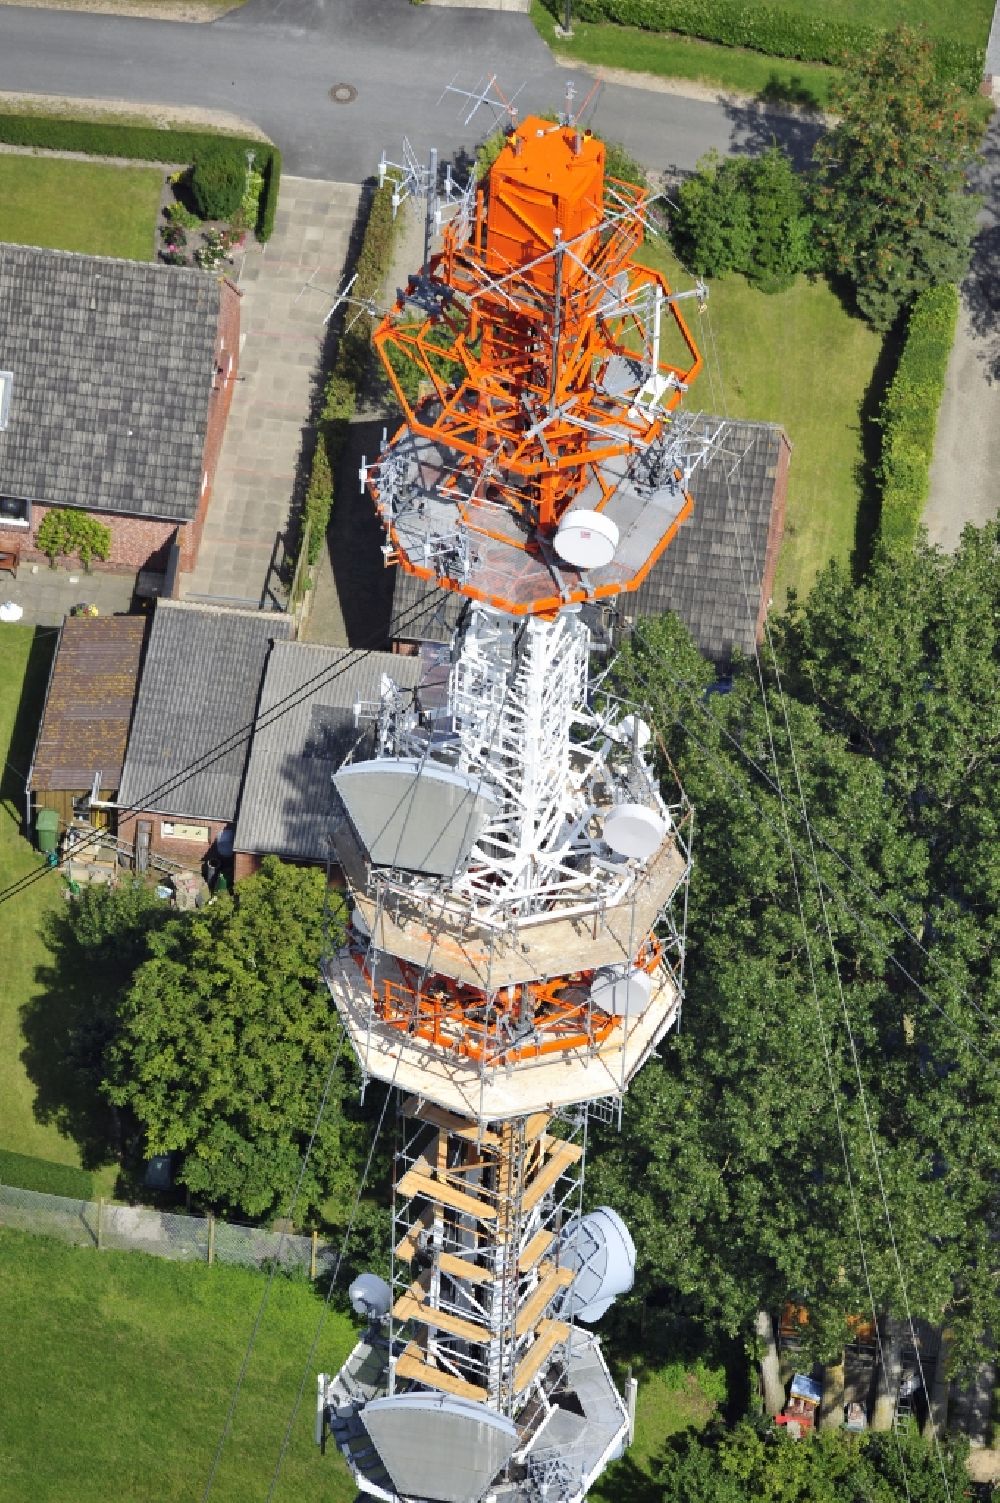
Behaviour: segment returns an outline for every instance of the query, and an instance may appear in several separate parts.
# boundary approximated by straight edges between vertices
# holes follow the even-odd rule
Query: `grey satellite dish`
[[[496,808],[496,797],[478,778],[426,758],[379,758],[342,766],[332,779],[351,821],[373,864],[422,872],[429,875],[450,876],[464,868],[474,844]]]
[[[392,1303],[392,1293],[390,1285],[380,1277],[370,1272],[366,1272],[356,1277],[349,1287],[348,1292],[352,1307],[356,1313],[363,1316],[373,1323],[381,1320],[388,1314]]]
[[[653,991],[652,977],[642,968],[623,967],[604,967],[595,973],[591,987],[591,999],[596,1007],[612,1016],[629,1018],[641,1016],[648,1007]]]
[[[563,1299],[561,1312],[564,1317],[573,1317],[587,1324],[594,1323],[604,1315],[617,1296],[628,1291],[633,1285],[636,1254],[633,1242],[625,1224],[612,1208],[602,1207],[581,1217],[574,1217],[567,1225],[560,1239],[560,1262],[575,1270],[575,1276]]]
[[[414,1392],[370,1400],[361,1411],[361,1419],[398,1494],[448,1503],[477,1503],[518,1445],[518,1432],[512,1421],[480,1404],[448,1395]]]

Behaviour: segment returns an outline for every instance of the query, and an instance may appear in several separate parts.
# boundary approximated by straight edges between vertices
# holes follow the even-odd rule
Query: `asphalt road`
[[[556,66],[525,15],[410,5],[407,0],[250,0],[242,9],[209,24],[195,25],[31,8],[0,6],[0,90],[226,109],[251,118],[282,147],[288,173],[357,183],[372,173],[382,149],[397,157],[404,133],[421,156],[437,144],[444,159],[474,145],[490,127],[485,110],[466,126],[461,100],[439,97],[450,82],[470,89],[494,71],[508,93],[520,88],[520,112],[560,108],[567,80],[574,77],[581,102],[592,80]],[[689,171],[706,150],[754,151],[777,137],[797,153],[808,151],[817,127],[744,105],[718,103],[606,84],[587,120],[610,139],[622,141],[650,170]],[[342,81],[358,89],[352,104],[333,103],[329,90]]]

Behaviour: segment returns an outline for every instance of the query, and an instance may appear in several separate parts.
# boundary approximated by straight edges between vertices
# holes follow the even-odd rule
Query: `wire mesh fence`
[[[278,1232],[226,1222],[210,1216],[178,1214],[146,1207],[73,1199],[0,1184],[0,1226],[53,1236],[76,1245],[127,1251],[135,1250],[178,1261],[236,1264],[256,1268],[300,1269],[313,1278],[334,1267],[336,1250],[313,1235]]]

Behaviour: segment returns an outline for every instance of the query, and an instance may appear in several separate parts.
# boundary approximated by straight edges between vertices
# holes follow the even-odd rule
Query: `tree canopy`
[[[705,1435],[689,1432],[677,1437],[659,1459],[656,1481],[649,1495],[660,1503],[743,1503],[747,1499],[766,1499],[776,1503],[896,1503],[905,1496],[912,1503],[951,1503],[968,1493],[964,1468],[965,1446],[944,1446],[940,1453],[911,1427],[897,1433],[882,1433],[853,1437],[831,1429],[798,1441],[779,1430],[761,1431],[746,1421],[728,1432],[716,1427]]]
[[[176,915],[148,934],[146,956],[120,1000],[113,1039],[105,1051],[105,1092],[116,1105],[130,1108],[143,1128],[148,1152],[180,1154],[179,1180],[202,1202],[258,1218],[285,1210],[293,1192],[327,1083],[331,1092],[315,1137],[295,1212],[300,1219],[334,1193],[349,1199],[357,1180],[360,1142],[344,1103],[353,1081],[348,1060],[330,1075],[341,1040],[335,1012],[319,969],[324,946],[324,874],[318,870],[290,867],[269,856],[258,873],[199,913]]]
[[[679,254],[695,272],[709,277],[737,271],[769,293],[787,287],[797,272],[813,269],[816,263],[812,218],[807,205],[806,185],[780,147],[774,146],[758,157],[736,157],[723,160],[714,151],[700,162],[698,172],[681,184],[671,222],[671,237]]]
[[[815,201],[818,235],[831,271],[847,278],[854,287],[859,310],[877,328],[886,330],[920,290],[937,284],[960,281],[967,268],[977,204],[965,187],[964,174],[973,156],[980,129],[959,89],[936,77],[932,45],[903,26],[883,36],[868,53],[850,62],[834,91],[834,107],[840,121],[817,143]]]
[[[1000,904],[997,744],[1000,739],[1000,530],[993,526],[967,535],[953,560],[921,545],[910,558],[881,558],[859,588],[836,566],[772,625],[775,658],[765,648],[766,715],[754,663],[736,664],[731,694],[705,694],[713,675],[673,617],[643,624],[617,665],[620,688],[647,706],[697,811],[697,831],[688,928],[687,994],[682,1027],[638,1077],[627,1099],[622,1134],[605,1134],[590,1162],[589,1194],[619,1206],[636,1238],[644,1291],[670,1290],[675,1303],[725,1332],[749,1331],[755,1309],[794,1296],[809,1305],[817,1352],[827,1356],[843,1341],[845,1315],[887,1305],[953,1324],[960,1358],[974,1355],[986,1326],[998,1326],[996,1219]],[[796,778],[801,778],[810,826],[799,808]],[[899,1287],[894,1238],[907,1287]]]

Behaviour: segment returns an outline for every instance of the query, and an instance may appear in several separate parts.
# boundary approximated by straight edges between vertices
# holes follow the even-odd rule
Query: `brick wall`
[[[118,832],[121,838],[134,844],[137,836],[137,822],[141,820],[148,821],[151,826],[150,848],[168,858],[190,865],[193,869],[198,870],[212,844],[226,825],[225,821],[200,820],[187,816],[178,816],[173,819],[168,815],[140,811],[119,815]],[[205,840],[190,841],[164,835],[162,829],[164,822],[207,826],[209,837]]]
[[[234,881],[238,882],[257,873],[260,868],[263,858],[256,854],[237,852],[234,857]]]
[[[91,516],[110,527],[112,536],[111,553],[106,563],[95,560],[91,566],[94,570],[111,571],[118,569],[138,570],[144,568],[162,571],[165,566],[167,553],[178,529],[175,524],[136,517],[91,512]],[[48,511],[55,508],[33,504],[30,528],[0,528],[0,547],[20,546],[23,560],[48,563],[47,557],[34,546],[37,531]],[[76,563],[75,558],[62,562]]]
[[[192,522],[179,529],[180,569],[186,573],[195,567],[205,520],[209,507],[239,366],[240,312],[241,292],[225,277],[220,283],[220,311],[214,355],[216,373],[209,401],[206,436],[203,460],[203,482],[196,515]]]

